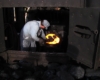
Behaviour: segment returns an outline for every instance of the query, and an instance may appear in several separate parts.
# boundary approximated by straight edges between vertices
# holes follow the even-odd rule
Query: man
[[[33,52],[34,51],[36,50],[36,42],[39,42],[41,45],[43,43],[45,39],[46,39],[45,34],[43,30],[44,29],[46,29],[47,30],[50,25],[50,23],[46,20],[41,21],[33,20],[34,21],[30,21],[26,23],[21,31],[20,39],[21,49],[23,51],[29,51],[29,48],[31,48]],[[42,38],[42,39],[38,37],[39,36],[43,37]]]

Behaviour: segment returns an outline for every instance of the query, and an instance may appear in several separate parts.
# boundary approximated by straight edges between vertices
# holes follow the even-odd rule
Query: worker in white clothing
[[[30,47],[32,50],[33,51],[37,50],[36,49],[36,42],[39,42],[39,44],[43,44],[45,39],[46,39],[45,34],[43,30],[44,29],[46,29],[47,30],[50,25],[50,23],[46,20],[39,21],[35,20],[31,20],[33,21],[28,21],[24,26],[21,31],[20,39],[21,49],[23,51],[29,51]],[[41,36],[41,38],[39,37],[37,36]]]

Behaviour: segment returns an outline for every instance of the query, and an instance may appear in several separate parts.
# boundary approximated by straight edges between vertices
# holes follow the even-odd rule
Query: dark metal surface
[[[3,16],[3,11],[0,7],[0,52],[4,51],[5,49],[5,40],[4,33],[4,29]]]
[[[71,9],[70,10],[70,19],[69,30],[68,45],[68,49],[67,54],[71,57],[79,62],[80,62],[85,65],[92,68],[94,63],[94,59],[96,52],[97,49],[96,48],[97,44],[96,46],[97,42],[96,44],[97,40],[97,35],[99,35],[95,32],[98,32],[99,16],[99,9],[93,9],[83,8],[81,9],[73,8]]]
[[[1,56],[7,61],[7,59],[9,63],[13,63],[14,60],[25,60],[34,64],[34,65],[38,65],[36,64],[41,65],[45,65],[43,66],[48,65],[49,62],[53,62],[56,63],[54,62],[63,63],[67,63],[69,60],[68,56],[64,53],[54,53],[40,52],[32,52],[34,53],[25,51],[20,51],[8,50],[8,51],[1,54],[0,55]]]
[[[32,7],[83,7],[84,5],[84,0],[19,0],[21,1],[15,0],[0,0],[0,7],[27,7],[25,6]]]
[[[86,7],[100,7],[100,0],[86,0]]]
[[[95,53],[94,64],[94,69],[97,69],[99,67],[100,61],[99,62],[100,58],[100,33],[99,36],[97,48],[97,52]]]

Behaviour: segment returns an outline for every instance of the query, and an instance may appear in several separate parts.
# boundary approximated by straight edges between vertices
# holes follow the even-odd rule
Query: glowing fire
[[[51,33],[49,34],[47,34],[46,37],[47,40],[50,40],[50,38],[53,40],[49,41],[48,41],[45,43],[50,44],[58,44],[60,42],[60,38],[55,34]]]

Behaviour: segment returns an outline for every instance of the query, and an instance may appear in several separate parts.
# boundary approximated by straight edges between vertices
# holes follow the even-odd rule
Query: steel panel
[[[84,0],[0,0],[0,7],[27,7],[25,6],[30,7],[83,7],[84,5]]]
[[[96,68],[100,67],[99,63],[100,65],[100,33],[98,39],[97,45],[98,43],[97,47],[97,51],[94,56],[95,56],[94,61],[94,69],[98,69]]]
[[[100,7],[100,0],[86,0],[86,7],[98,7],[96,8]]]
[[[94,54],[96,54],[96,47],[97,35],[99,35],[94,33],[97,31],[98,31],[99,15],[99,9],[95,9],[83,8],[81,9],[77,8],[73,8],[71,9],[70,10],[70,17],[69,30],[68,43],[68,47],[67,54],[71,57],[79,62],[81,62],[81,63],[86,65],[87,66],[92,68],[94,63],[94,56],[95,58]],[[75,32],[81,32],[83,34],[83,33],[85,34],[89,34],[91,35],[90,38],[85,38],[85,36],[84,35],[81,35],[78,33]],[[76,27],[76,26],[80,26],[81,27]]]

